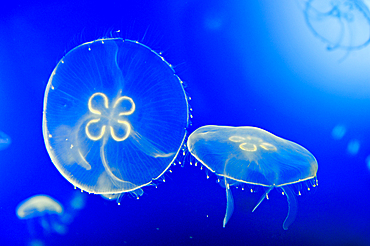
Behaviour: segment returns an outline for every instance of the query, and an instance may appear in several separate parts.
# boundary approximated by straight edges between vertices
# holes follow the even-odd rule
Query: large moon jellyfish
[[[90,193],[105,194],[109,197],[126,192],[142,194],[141,187],[148,185],[154,180],[162,176],[175,160],[183,146],[189,119],[188,98],[183,88],[183,84],[169,63],[157,53],[139,42],[117,38],[107,38],[85,43],[73,49],[62,58],[52,73],[46,88],[44,99],[43,126],[43,134],[46,147],[52,161],[61,174],[73,185]]]

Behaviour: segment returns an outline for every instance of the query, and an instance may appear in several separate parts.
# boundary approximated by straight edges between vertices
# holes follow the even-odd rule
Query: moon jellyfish
[[[328,49],[343,49],[348,50],[360,49],[368,45],[370,41],[370,12],[368,6],[364,3],[367,1],[355,0],[309,0],[305,2],[304,12],[306,23],[313,33],[328,45]]]
[[[139,42],[117,38],[107,38],[85,43],[73,49],[62,58],[52,73],[47,85],[44,98],[43,127],[43,134],[46,147],[52,161],[61,174],[73,185],[87,192],[109,196],[126,192],[143,193],[139,190],[159,177],[171,166],[179,152],[183,147],[189,116],[188,100],[181,81],[172,68],[159,54]]]
[[[60,221],[60,218],[63,214],[64,210],[62,205],[57,201],[49,196],[45,195],[36,195],[21,202],[18,206],[16,210],[17,217],[22,220],[27,220],[28,229],[32,237],[37,236],[38,232],[37,227],[41,226],[43,230],[43,234],[48,233],[55,232],[59,234],[65,234],[67,229]]]
[[[298,187],[298,195],[300,195],[300,188],[303,182],[309,182],[315,186],[317,185],[316,174],[318,169],[318,165],[316,159],[308,150],[297,144],[274,135],[262,129],[254,127],[240,127],[214,126],[210,125],[201,127],[194,131],[189,137],[187,143],[188,148],[191,154],[211,171],[223,178],[222,184],[226,189],[227,206],[223,224],[224,228],[233,213],[233,198],[230,189],[232,185],[247,184],[257,186],[261,186],[265,188],[265,192],[253,210],[254,211],[268,195],[273,188],[279,188],[287,198],[288,204],[288,214],[283,224],[283,228],[287,230],[290,224],[294,221],[297,210],[297,204],[295,191]]]
[[[0,131],[0,150],[6,149],[10,144],[11,142],[11,140],[9,136],[3,132]]]

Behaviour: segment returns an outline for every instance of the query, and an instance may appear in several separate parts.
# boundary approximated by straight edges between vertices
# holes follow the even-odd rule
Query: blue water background
[[[370,170],[366,162],[370,149],[370,47],[348,53],[342,50],[327,51],[325,44],[307,28],[301,7],[294,0],[272,1],[239,1],[214,0],[160,1],[82,1],[37,1],[8,3],[0,11],[0,130],[11,136],[12,144],[0,152],[0,245],[26,245],[31,238],[25,222],[18,219],[14,211],[19,202],[33,195],[47,194],[67,205],[76,189],[61,176],[50,160],[45,148],[42,133],[42,111],[44,91],[49,77],[56,64],[67,51],[84,42],[107,36],[111,33],[142,42],[163,55],[174,67],[178,75],[186,82],[194,117],[189,132],[204,125],[256,126],[302,145],[314,154],[319,164],[318,178],[320,186],[298,197],[298,216],[287,232],[281,228],[288,209],[286,198],[276,191],[271,191],[269,200],[263,202],[255,212],[251,212],[263,191],[255,193],[233,189],[236,210],[225,228],[221,228],[226,206],[225,190],[218,184],[215,174],[208,179],[205,171],[186,162],[183,167],[176,164],[157,187],[144,187],[144,195],[138,200],[127,195],[123,198],[120,206],[97,195],[88,195],[85,208],[77,214],[64,236],[51,233],[39,239],[46,245],[370,245]],[[345,126],[346,132],[342,139],[332,139],[332,129],[339,124]],[[347,146],[352,139],[357,139],[360,144],[358,153],[348,153]]]

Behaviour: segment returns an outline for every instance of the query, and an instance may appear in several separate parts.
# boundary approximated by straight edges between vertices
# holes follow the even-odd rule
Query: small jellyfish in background
[[[353,156],[358,154],[360,147],[360,143],[357,139],[353,139],[351,140],[350,140],[347,146],[347,153]]]
[[[44,242],[38,239],[34,239],[32,240],[26,245],[31,246],[43,246],[45,245]]]
[[[310,152],[301,146],[295,143],[276,136],[262,129],[254,127],[240,127],[214,126],[210,125],[201,127],[194,131],[189,137],[187,143],[188,148],[191,154],[211,171],[224,179],[220,184],[226,188],[227,205],[225,217],[223,223],[224,228],[232,214],[234,206],[230,187],[242,184],[247,184],[265,187],[265,192],[253,210],[254,211],[268,195],[273,188],[280,188],[285,196],[286,195],[288,203],[288,214],[283,224],[283,228],[287,230],[290,224],[295,220],[297,209],[296,193],[301,196],[301,191],[302,183],[312,184],[313,188],[317,185],[317,181],[316,177],[318,166],[316,159]]]
[[[85,43],[73,49],[62,58],[52,73],[47,85],[44,98],[43,123],[43,134],[46,147],[52,161],[61,174],[73,185],[85,191],[110,197],[126,192],[142,193],[141,188],[162,176],[172,164],[183,147],[189,120],[189,111],[188,98],[183,87],[183,83],[175,73],[171,65],[164,60],[159,54],[139,42],[117,38],[107,38]]]
[[[80,211],[86,206],[87,194],[79,191],[75,191],[73,194],[71,199],[65,206],[64,212],[60,219],[62,220],[60,221],[66,225],[67,225],[71,224]]]
[[[11,140],[9,136],[3,132],[0,131],[0,150],[6,149],[11,143]]]
[[[370,171],[370,155],[368,155],[365,160],[368,170]]]
[[[60,219],[64,212],[63,206],[57,201],[49,196],[45,195],[36,195],[21,202],[16,209],[16,214],[19,219],[27,221],[28,230],[32,238],[38,237],[52,233],[64,234],[67,232],[67,228],[63,224]],[[42,229],[42,232],[40,232],[40,225]]]
[[[341,124],[337,124],[339,125],[336,125],[333,129],[331,134],[333,139],[338,140],[342,139],[346,133],[346,131],[347,131],[345,126]]]
[[[370,41],[370,12],[366,1],[358,0],[308,0],[299,2],[304,4],[303,5],[305,20],[312,33],[326,43],[329,50],[338,49],[343,49],[348,51],[362,48],[368,45]]]

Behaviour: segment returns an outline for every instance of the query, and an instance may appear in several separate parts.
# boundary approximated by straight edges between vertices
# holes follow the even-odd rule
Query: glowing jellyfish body
[[[36,195],[25,200],[20,203],[17,208],[16,211],[18,218],[22,219],[26,219],[43,216],[45,214],[62,214],[63,212],[63,208],[61,204],[54,199],[46,195]]]
[[[62,205],[57,201],[49,196],[45,195],[36,195],[23,201],[17,206],[16,213],[18,218],[22,220],[27,220],[28,222],[29,231],[32,236],[36,233],[35,224],[34,220],[38,221],[38,224],[43,228],[44,232],[56,232],[60,234],[66,234],[66,228],[60,221],[59,217],[63,215],[64,210]]]
[[[328,49],[334,49],[338,48],[348,50],[359,49],[368,45],[370,41],[370,12],[367,5],[364,3],[367,1],[355,0],[338,0],[334,1],[330,0],[310,0],[305,2],[305,7],[304,11],[306,22],[311,31],[328,45]]]
[[[52,161],[62,175],[75,186],[92,193],[101,194],[114,194],[138,190],[163,174],[174,161],[184,142],[189,113],[187,98],[181,81],[172,68],[161,56],[146,46],[134,41],[113,38],[111,39],[101,39],[82,44],[66,54],[57,65],[50,78],[45,93],[43,119],[43,132],[45,144]]]
[[[288,214],[284,222],[283,227],[285,230],[294,221],[297,207],[294,191],[290,188],[294,184],[309,180],[316,181],[316,174],[318,169],[318,165],[314,156],[307,150],[301,146],[292,142],[278,137],[264,130],[253,127],[204,126],[199,128],[190,135],[187,142],[188,148],[192,155],[214,173],[224,178],[224,184],[226,188],[227,204],[226,213],[223,224],[225,226],[233,212],[233,199],[230,190],[230,186],[243,183],[265,187],[267,190],[253,210],[254,211],[272,189],[275,187],[281,188],[287,197],[289,208]]]

